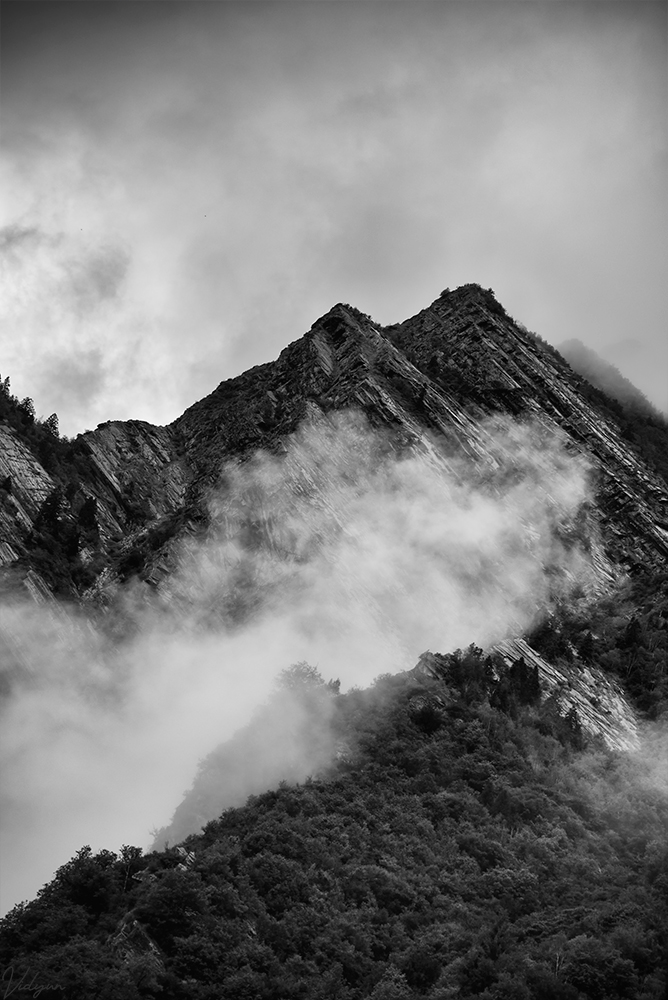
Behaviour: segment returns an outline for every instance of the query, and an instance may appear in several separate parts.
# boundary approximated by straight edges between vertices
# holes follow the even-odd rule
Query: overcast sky
[[[2,6],[2,210],[0,238],[3,280],[0,370],[18,396],[33,396],[39,416],[57,412],[68,435],[108,419],[132,417],[167,423],[226,378],[274,357],[337,301],[351,302],[383,324],[403,320],[434,300],[444,287],[474,281],[491,288],[511,314],[554,344],[576,337],[614,363],[658,406],[668,409],[668,347],[666,343],[666,4],[649,2],[359,2],[5,2]]]

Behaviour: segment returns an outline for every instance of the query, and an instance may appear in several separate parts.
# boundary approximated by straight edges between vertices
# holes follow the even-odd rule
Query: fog
[[[576,372],[582,375],[592,384],[599,388],[610,397],[619,401],[630,410],[645,416],[661,417],[659,413],[649,402],[642,392],[623,376],[615,366],[605,361],[594,352],[577,340],[570,340],[558,345],[558,350]]]
[[[307,421],[279,455],[259,453],[246,461],[229,464],[211,501],[211,526],[206,538],[182,542],[176,570],[155,598],[138,582],[96,624],[54,603],[41,606],[5,603],[0,609],[0,630],[13,665],[2,716],[2,910],[31,895],[84,844],[116,850],[125,842],[148,847],[151,829],[167,822],[196,771],[197,761],[240,728],[266,700],[280,670],[303,659],[346,687],[367,685],[380,673],[411,668],[425,649],[445,651],[474,642],[484,646],[529,627],[538,610],[574,587],[597,587],[597,574],[570,529],[589,495],[590,471],[582,457],[566,449],[560,436],[539,422],[490,421],[479,428],[483,458],[446,454],[437,440],[409,449],[353,413]],[[310,773],[313,763],[290,745],[290,775]],[[110,644],[110,615],[127,636]],[[280,751],[268,739],[265,753],[272,758]]]
[[[668,729],[665,716],[655,721],[644,720],[639,727],[639,743],[636,749],[611,761],[610,755],[599,749],[589,749],[570,760],[565,775],[575,797],[592,806],[601,824],[610,831],[613,844],[619,835],[628,838],[631,844],[646,844],[647,870],[655,875],[664,867],[666,850],[665,838],[655,839],[647,832],[657,829],[657,820],[668,796]]]

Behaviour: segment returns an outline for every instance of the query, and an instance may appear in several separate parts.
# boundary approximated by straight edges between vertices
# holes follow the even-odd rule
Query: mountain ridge
[[[82,848],[29,903],[18,905],[0,925],[0,961],[55,995],[67,984],[75,1000],[162,997],[166,1000],[337,998],[341,1000],[470,1000],[657,1000],[666,990],[662,898],[668,865],[659,840],[665,825],[660,718],[666,707],[667,484],[650,457],[667,430],[657,423],[652,439],[550,347],[510,318],[490,290],[466,284],[400,324],[382,327],[349,304],[337,303],[274,360],[224,382],[167,426],[111,420],[71,441],[59,439],[55,414],[44,422],[0,380],[0,634],[3,699],[22,689],[31,712],[39,682],[26,651],[37,643],[55,703],[65,693],[64,729],[78,719],[68,697],[104,729],[135,683],[141,688],[139,720],[153,701],[160,717],[173,668],[171,644],[183,660],[170,739],[178,747],[200,668],[262,687],[262,664],[280,632],[280,613],[302,614],[290,638],[320,626],[349,660],[357,606],[373,603],[378,579],[390,598],[361,619],[372,635],[355,653],[386,670],[367,688],[344,691],[304,660],[285,669],[250,721],[200,761],[193,783],[149,852],[124,844],[119,853]],[[505,627],[491,644],[423,654],[398,666],[384,654],[401,634],[402,603],[424,616],[462,616],[463,628],[493,634],[498,593]],[[415,560],[373,558],[404,532]],[[312,618],[344,588],[343,614]],[[70,642],[85,634],[68,688]],[[260,621],[250,658],[237,640]],[[204,692],[214,701],[227,691],[215,684]],[[467,601],[482,609],[469,619]]]
[[[562,429],[577,446],[593,456],[600,472],[599,501],[601,521],[607,522],[609,541],[629,566],[668,553],[668,527],[662,499],[668,491],[663,479],[647,468],[614,421],[614,416],[584,398],[580,390],[584,382],[554,350],[514,322],[489,290],[467,285],[445,293],[415,316],[391,327],[379,327],[356,308],[340,302],[316,321],[308,332],[284,349],[278,358],[224,382],[168,425],[160,428],[142,421],[110,421],[76,438],[74,444],[87,468],[69,470],[52,482],[65,488],[64,478],[76,479],[83,498],[95,498],[101,539],[96,562],[125,578],[139,569],[152,581],[161,575],[152,549],[147,570],[139,550],[147,533],[175,535],[184,523],[201,521],[207,492],[217,480],[223,463],[263,449],[272,451],[308,417],[350,407],[361,409],[371,424],[389,426],[407,442],[435,432],[452,447],[471,454],[481,449],[476,427],[481,417],[496,412],[522,418],[533,412]],[[0,463],[0,476],[14,485],[0,512],[0,559],[9,567],[20,553],[30,563],[18,525],[32,525],[51,485],[50,474],[19,440],[14,446],[25,453],[10,459],[17,429],[5,427]],[[61,589],[73,593],[82,589],[63,579]],[[62,514],[76,520],[77,502]],[[120,546],[120,556],[114,557],[111,548]]]

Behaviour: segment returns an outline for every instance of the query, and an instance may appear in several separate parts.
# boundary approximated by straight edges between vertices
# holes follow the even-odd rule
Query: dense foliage
[[[151,997],[215,1000],[473,998],[488,1000],[646,1000],[665,996],[668,799],[652,778],[651,764],[586,744],[576,718],[562,718],[551,699],[539,701],[532,672],[519,662],[502,677],[497,664],[474,648],[430,659],[432,677],[413,672],[379,678],[372,688],[337,695],[336,686],[321,686],[334,707],[334,727],[347,746],[332,769],[297,786],[283,785],[225,813],[179,847],[145,855],[125,846],[119,856],[83,848],[30,903],[15,908],[1,924],[0,967],[17,982],[23,974],[44,988],[41,997],[64,995],[75,1000]]]

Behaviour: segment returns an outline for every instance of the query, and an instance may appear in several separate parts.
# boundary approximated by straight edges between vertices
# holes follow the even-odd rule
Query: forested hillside
[[[653,756],[615,755],[585,738],[574,714],[563,718],[552,699],[540,701],[535,677],[519,662],[500,679],[497,663],[475,647],[431,659],[432,677],[418,671],[379,678],[371,688],[342,694],[301,663],[282,678],[299,689],[314,713],[333,711],[341,748],[337,764],[297,786],[282,785],[228,811],[183,844],[143,856],[138,848],[94,854],[85,846],[30,903],[15,908],[2,923],[0,963],[15,985],[24,976],[42,989],[42,997],[121,1000],[148,997],[201,1000],[406,998],[509,1000],[653,1000],[666,994],[667,800]]]

